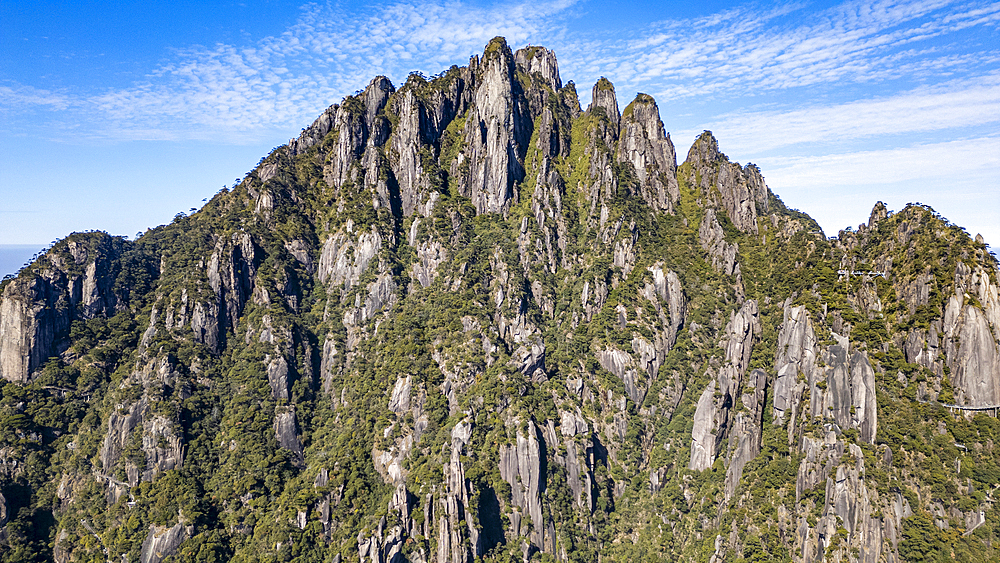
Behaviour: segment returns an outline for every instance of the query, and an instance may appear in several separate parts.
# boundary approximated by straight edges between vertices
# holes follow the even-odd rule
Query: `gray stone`
[[[274,429],[276,438],[280,446],[292,452],[294,462],[300,466],[303,462],[303,450],[298,434],[297,418],[294,406],[288,407],[279,407],[275,414]]]
[[[636,405],[641,405],[646,391],[646,383],[639,378],[639,372],[631,355],[626,352],[616,348],[605,350],[599,350],[596,354],[599,364],[606,370],[622,380],[625,385],[628,396]]]
[[[614,138],[617,139],[620,125],[621,117],[616,97],[614,86],[608,79],[601,77],[594,86],[592,90],[592,101],[587,111],[590,112],[599,107],[605,114],[610,121],[614,132]]]
[[[617,154],[618,161],[631,163],[641,184],[641,197],[655,210],[661,210],[671,214],[680,194],[676,176],[676,154],[672,143],[660,119],[658,108],[652,97],[639,93],[636,98],[626,109],[622,117]]]
[[[312,251],[309,245],[305,240],[298,239],[283,243],[286,249],[306,270],[310,274],[314,272],[314,264],[312,256]]]
[[[504,213],[515,196],[514,185],[525,177],[521,159],[530,138],[531,119],[523,100],[514,94],[515,68],[513,55],[503,38],[495,38],[490,43],[477,69],[479,78],[464,131],[469,174],[460,185],[460,192],[471,199],[478,213]]]
[[[383,243],[381,236],[376,229],[366,232],[355,233],[352,221],[348,220],[343,230],[339,231],[327,239],[323,246],[317,273],[321,282],[333,285],[342,285],[345,292],[357,284],[360,277],[367,269],[369,264],[381,248]]]
[[[429,287],[433,282],[437,274],[438,267],[447,260],[448,256],[447,252],[439,241],[427,241],[417,244],[416,248],[417,260],[413,265],[411,277],[424,288]]]
[[[740,399],[746,409],[734,415],[730,438],[730,460],[727,469],[725,484],[725,498],[727,502],[732,499],[742,476],[745,465],[759,454],[761,449],[762,430],[767,374],[762,370],[756,369],[747,377]]]
[[[542,510],[541,495],[544,489],[544,475],[540,474],[543,460],[543,446],[540,442],[537,428],[533,422],[528,422],[526,435],[517,434],[515,446],[500,445],[500,476],[511,486],[514,505],[526,513],[531,518],[532,528],[528,539],[536,546],[545,546],[545,527],[542,518]]]
[[[399,377],[393,389],[388,406],[389,410],[401,416],[410,410],[410,397],[412,385],[412,378],[408,374],[405,378]]]
[[[159,563],[174,554],[184,540],[188,539],[189,533],[183,523],[179,522],[172,527],[150,526],[150,531],[142,545],[140,563]]]
[[[733,275],[739,272],[739,265],[736,260],[737,254],[739,249],[737,243],[728,243],[725,239],[725,234],[716,217],[715,209],[707,208],[699,227],[699,238],[702,248],[708,252],[711,259],[712,266],[718,271],[726,275]]]
[[[776,377],[774,388],[773,416],[775,424],[784,424],[786,413],[796,408],[803,389],[798,382],[800,372],[808,382],[815,381],[816,339],[808,313],[804,306],[795,307],[785,304],[783,320],[778,337],[775,362]]]
[[[716,436],[712,434],[715,429],[716,412],[715,407],[716,403],[714,396],[716,389],[716,382],[714,377],[701,394],[697,403],[692,430],[691,457],[690,457],[689,468],[696,471],[701,471],[710,467],[714,461],[716,452]]]
[[[738,164],[729,162],[728,157],[719,152],[717,140],[707,130],[694,143],[688,153],[687,160],[692,166],[692,184],[698,177],[703,195],[724,209],[736,228],[745,233],[757,234],[757,207],[768,210],[768,189],[758,168],[751,163],[742,168]],[[717,188],[719,192],[712,192],[713,187]]]
[[[554,92],[562,88],[562,83],[559,75],[558,64],[554,52],[543,47],[529,47],[518,50],[515,54],[515,63],[528,74],[533,74],[537,73],[548,87]]]
[[[266,371],[272,397],[276,399],[288,399],[289,395],[289,369],[287,361],[284,357],[280,355],[274,358],[266,354],[265,359]]]
[[[945,310],[943,333],[948,367],[951,371],[956,394],[955,399],[957,403],[975,406],[1000,404],[1000,344],[984,313],[980,308],[970,304],[963,305],[959,296],[951,296]]]

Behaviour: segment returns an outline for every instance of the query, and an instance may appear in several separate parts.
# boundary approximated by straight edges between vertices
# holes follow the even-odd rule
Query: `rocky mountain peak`
[[[758,207],[761,212],[767,212],[769,204],[769,191],[758,168],[752,163],[742,167],[738,164],[730,162],[727,156],[719,151],[718,143],[713,134],[706,130],[695,142],[689,150],[686,162],[690,164],[692,174],[689,178],[690,183],[698,186],[709,201],[725,210],[729,218],[738,229],[746,233],[758,233]]]
[[[610,121],[615,131],[619,128],[621,117],[613,84],[606,77],[601,77],[595,84],[592,89],[592,101],[587,111],[591,111],[595,108],[600,108],[605,114]]]
[[[366,112],[366,124],[370,131],[373,127],[376,117],[386,105],[391,95],[395,92],[395,88],[386,76],[378,76],[371,81],[362,94],[362,98]]]
[[[888,211],[886,206],[883,202],[879,201],[873,206],[868,223],[868,228],[875,228],[879,222],[885,219],[888,215]]]
[[[729,161],[727,157],[719,151],[718,142],[710,130],[705,130],[702,134],[697,137],[689,149],[686,160],[696,167],[706,167],[714,165],[719,160]]]
[[[323,112],[312,124],[199,210],[130,240],[99,233],[72,233],[0,287],[0,519],[0,561],[267,560],[387,562],[740,560],[821,561],[991,560],[1000,553],[1000,504],[994,501],[1000,469],[1000,426],[986,409],[1000,402],[1000,293],[996,261],[982,242],[920,203],[892,214],[879,202],[865,227],[827,239],[807,214],[785,207],[755,165],[730,162],[710,131],[698,136],[681,165],[654,98],[640,93],[620,114],[612,82],[598,80],[588,112],[581,112],[574,82],[562,85],[555,54],[540,46],[512,50],[498,37],[466,65],[429,77],[413,72],[398,89],[382,76]]]
[[[483,55],[480,62],[481,66],[491,60],[497,60],[506,65],[511,65],[514,61],[513,53],[507,43],[505,38],[501,36],[497,36],[490,40],[485,47]]]
[[[642,187],[641,191],[643,199],[654,209],[663,210],[670,213],[679,197],[679,189],[676,178],[676,153],[669,136],[666,132],[655,101],[651,96],[640,93],[626,108],[622,115],[617,157],[619,161],[631,163],[637,175]]]
[[[543,47],[537,46],[530,46],[518,50],[515,54],[515,60],[518,67],[523,69],[528,75],[537,73],[553,91],[557,91],[562,88],[562,83],[560,78],[557,59],[554,52]]]

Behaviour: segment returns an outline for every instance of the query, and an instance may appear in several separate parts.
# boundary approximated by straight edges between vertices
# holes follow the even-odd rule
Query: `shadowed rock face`
[[[784,310],[784,318],[777,342],[777,357],[775,361],[776,377],[774,387],[774,407],[773,417],[776,424],[780,424],[787,420],[786,414],[795,408],[803,390],[797,374],[802,373],[807,381],[812,381],[816,358],[816,339],[812,324],[805,307],[790,307],[786,306]]]
[[[478,213],[503,213],[514,197],[514,184],[525,176],[522,161],[530,137],[531,119],[520,85],[515,78],[515,64],[513,54],[502,39],[494,39],[489,45],[477,69],[478,80],[473,99],[473,106],[464,131],[469,163],[469,174],[465,183],[460,188],[462,193],[471,199]]]
[[[0,541],[3,541],[5,533],[5,529],[4,528],[8,520],[8,511],[7,502],[4,496],[0,493]]]
[[[715,460],[723,441],[733,432],[734,422],[736,423],[735,447],[731,445],[731,449],[739,449],[741,441],[748,441],[743,446],[748,452],[737,455],[754,457],[759,450],[760,435],[757,392],[756,387],[764,385],[759,373],[752,374],[750,384],[753,388],[744,404],[752,408],[749,418],[738,415],[735,422],[733,410],[737,400],[743,400],[746,372],[755,340],[760,330],[758,306],[756,301],[750,300],[738,312],[734,311],[719,344],[725,350],[725,361],[717,373],[710,372],[714,377],[698,399],[692,431],[691,458],[687,467],[693,470],[701,471],[710,467]],[[739,480],[738,472],[733,479]]]

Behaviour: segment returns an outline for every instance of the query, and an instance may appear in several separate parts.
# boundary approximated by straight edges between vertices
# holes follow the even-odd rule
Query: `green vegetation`
[[[477,561],[702,560],[744,561],[857,560],[861,550],[897,550],[903,560],[987,560],[997,557],[1000,422],[983,412],[967,417],[942,407],[969,395],[957,344],[942,326],[946,306],[962,288],[961,305],[983,312],[991,304],[968,280],[996,284],[996,261],[965,233],[924,205],[912,205],[865,228],[827,239],[807,214],[787,207],[766,188],[754,195],[755,232],[725,211],[723,170],[745,184],[758,171],[727,161],[680,164],[672,214],[653,211],[634,167],[618,156],[618,133],[603,108],[579,114],[574,84],[555,91],[520,67],[513,75],[509,129],[477,122],[471,72],[455,67],[429,79],[415,74],[371,116],[360,93],[337,106],[334,130],[295,156],[289,147],[277,147],[248,175],[200,209],[130,241],[96,232],[70,234],[4,286],[4,294],[35,304],[50,343],[27,381],[0,386],[0,493],[4,498],[0,561],[138,560],[145,544],[177,525],[183,540],[165,549],[178,561],[326,561],[354,559],[367,547],[430,562],[444,551]],[[469,185],[471,151],[485,151],[489,141],[516,158],[514,196],[501,213],[477,215]],[[399,100],[412,91],[421,121],[413,193],[400,186]],[[689,469],[699,400],[710,384],[712,461],[701,471]],[[735,255],[735,269],[724,271],[703,233],[712,226]],[[789,343],[786,315],[801,306],[810,323],[802,342]],[[733,335],[736,314],[752,299],[758,311],[744,342]],[[877,430],[870,444],[862,428],[868,400],[876,402]],[[777,398],[780,359],[790,366],[788,395]],[[885,277],[840,276],[841,269],[886,271]],[[499,37],[488,44],[483,61],[507,47]],[[863,390],[866,361],[874,373],[874,388]],[[749,451],[741,473],[734,469],[738,451]],[[652,100],[642,93],[622,115]],[[764,372],[758,389],[749,384],[754,369]],[[597,90],[614,90],[602,77]]]

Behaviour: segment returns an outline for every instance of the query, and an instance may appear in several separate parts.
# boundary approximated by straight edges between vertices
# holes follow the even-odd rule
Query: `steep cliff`
[[[832,561],[987,560],[999,544],[1000,424],[985,407],[1000,403],[1000,294],[996,260],[981,242],[921,204],[894,213],[877,203],[867,224],[827,239],[808,215],[786,207],[767,187],[757,166],[732,163],[709,131],[697,137],[681,164],[655,100],[642,93],[621,110],[612,81],[599,79],[582,109],[574,82],[563,83],[554,52],[534,45],[514,51],[498,37],[480,55],[430,78],[414,74],[398,87],[382,76],[334,106],[201,209],[130,241],[100,233],[70,234],[0,290],[0,561],[167,560],[271,560],[384,562],[738,560]]]

